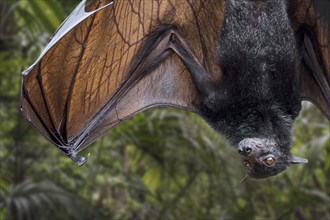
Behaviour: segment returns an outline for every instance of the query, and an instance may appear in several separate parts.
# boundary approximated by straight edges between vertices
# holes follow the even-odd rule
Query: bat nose
[[[249,155],[252,151],[256,144],[255,142],[249,139],[245,139],[240,142],[239,141],[238,148],[238,153],[242,155]]]
[[[251,153],[252,149],[252,147],[248,145],[239,145],[238,148],[238,153],[242,155],[247,155]]]

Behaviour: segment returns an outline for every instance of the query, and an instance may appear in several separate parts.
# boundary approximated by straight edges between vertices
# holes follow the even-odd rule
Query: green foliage
[[[29,219],[30,220],[37,219],[41,215],[43,219],[50,219],[54,220],[67,219],[75,219],[79,220],[86,219],[91,219],[95,217],[88,203],[73,194],[50,182],[35,183],[27,182],[23,182],[12,186],[6,191],[0,191],[3,199],[0,202],[0,207],[5,209],[2,217],[6,219],[21,220]]]
[[[292,166],[285,172],[277,176],[264,180],[249,180],[239,185],[239,181],[245,176],[238,155],[221,136],[216,133],[200,118],[193,114],[168,108],[151,110],[137,115],[132,119],[125,122],[88,147],[82,155],[91,153],[91,157],[83,167],[79,167],[36,133],[22,116],[19,109],[20,72],[35,60],[51,34],[78,1],[60,1],[56,0],[38,1],[6,1],[0,3],[1,16],[0,55],[0,115],[1,119],[0,130],[0,219],[42,219],[207,219],[330,219],[330,177],[330,132],[329,123],[313,106],[306,104],[295,126],[294,136],[293,153],[309,159],[309,164]]]

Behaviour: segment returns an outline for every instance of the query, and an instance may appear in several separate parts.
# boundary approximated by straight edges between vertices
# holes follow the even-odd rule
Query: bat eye
[[[275,160],[275,158],[271,157],[269,157],[265,159],[264,162],[265,164],[269,166],[274,164]]]

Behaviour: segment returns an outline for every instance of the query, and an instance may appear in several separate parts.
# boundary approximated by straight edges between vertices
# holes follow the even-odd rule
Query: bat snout
[[[238,153],[241,155],[246,155],[250,154],[253,149],[251,146],[247,145],[239,145],[238,148]]]
[[[270,140],[257,138],[246,138],[239,142],[238,147],[237,149],[239,154],[242,156],[246,156],[256,154],[258,154],[258,152],[263,151],[267,148],[268,150],[269,146],[272,146],[273,144]]]
[[[239,142],[238,147],[238,153],[243,156],[247,156],[253,152],[257,148],[261,145],[260,144],[259,142],[252,138],[246,138]]]

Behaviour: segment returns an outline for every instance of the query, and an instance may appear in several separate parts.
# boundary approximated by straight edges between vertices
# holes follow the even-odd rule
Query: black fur
[[[297,52],[294,35],[286,11],[286,2],[282,0],[228,0],[223,28],[219,40],[219,65],[222,66],[223,74],[221,85],[204,99],[202,110],[202,114],[209,123],[218,131],[225,135],[234,146],[238,146],[239,142],[246,138],[262,138],[275,141],[276,146],[272,149],[277,161],[277,166],[267,167],[255,163],[253,172],[249,174],[257,178],[276,174],[286,168],[289,164],[291,133],[293,121],[300,111],[301,103],[298,93],[295,77],[297,77]]]

